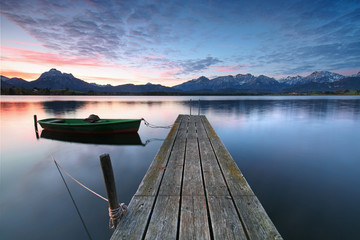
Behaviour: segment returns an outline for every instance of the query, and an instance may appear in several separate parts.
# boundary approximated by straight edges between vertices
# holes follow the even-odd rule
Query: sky
[[[0,0],[1,28],[1,75],[8,77],[18,77],[28,80],[35,80],[44,72],[54,68],[89,82],[117,85],[128,83],[139,84],[151,83],[172,86],[202,76],[213,78],[219,76],[242,74],[264,75],[278,79],[283,77],[300,75],[305,76],[315,71],[330,71],[349,76],[360,71],[360,0],[286,0],[232,0],[208,0],[204,1],[190,0],[168,0],[164,1],[148,0],[26,0]]]

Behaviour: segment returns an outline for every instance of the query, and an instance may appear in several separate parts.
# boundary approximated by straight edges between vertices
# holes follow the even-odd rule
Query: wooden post
[[[34,121],[35,131],[38,132],[37,119],[37,115],[34,115]]]
[[[39,139],[38,127],[37,122],[37,115],[34,115],[34,124],[36,136],[37,139]]]
[[[100,162],[104,178],[105,185],[108,199],[109,205],[110,210],[114,210],[119,208],[119,205],[117,196],[115,183],[113,171],[111,161],[109,154],[104,154],[100,156]],[[116,219],[113,224],[114,224],[115,229],[118,223],[118,219]]]

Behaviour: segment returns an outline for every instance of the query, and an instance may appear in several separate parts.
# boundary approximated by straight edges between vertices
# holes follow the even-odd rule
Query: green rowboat
[[[111,134],[115,133],[136,132],[138,131],[142,119],[101,119],[95,122],[89,122],[82,119],[53,118],[50,118],[37,121],[41,126],[43,128],[48,131],[65,132],[73,133],[96,134]]]

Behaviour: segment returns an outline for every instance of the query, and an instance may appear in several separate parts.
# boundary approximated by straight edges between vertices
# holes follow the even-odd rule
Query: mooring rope
[[[147,140],[141,145],[145,146],[149,143],[155,141],[163,141],[166,139],[156,138],[152,138]]]
[[[109,223],[109,227],[110,229],[114,229],[115,227],[115,222],[124,215],[127,210],[127,206],[123,203],[121,203],[118,208],[114,209],[110,209],[110,207],[108,208],[109,212],[109,218],[110,216]],[[74,181],[87,190],[100,198],[108,202],[109,202],[107,198],[104,197],[92,190],[87,187],[81,183],[64,170],[57,162],[52,155],[51,156],[59,171],[62,177],[62,175],[60,171],[60,169]],[[66,185],[67,188],[70,194],[70,191]],[[63,178],[64,182],[66,181]],[[72,196],[71,197],[73,200]]]
[[[92,240],[91,236],[84,221],[82,217],[75,201],[67,184],[60,170],[59,165],[58,166],[55,160],[54,160],[61,177],[65,185],[70,196],[76,210],[81,221],[88,236],[90,240]]]
[[[87,187],[74,178],[61,167],[54,158],[55,157],[51,156],[55,164],[67,175],[74,181],[87,190],[100,198],[108,202],[108,199],[104,197],[92,190]]]
[[[158,126],[150,123],[143,118],[141,119],[143,120],[145,125],[151,128],[164,128],[166,129],[174,127],[172,126],[174,125],[162,126]]]

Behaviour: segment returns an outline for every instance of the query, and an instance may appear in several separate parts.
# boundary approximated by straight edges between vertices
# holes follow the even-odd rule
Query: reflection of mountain
[[[41,138],[70,142],[85,143],[93,144],[110,145],[142,145],[140,137],[137,133],[115,134],[104,135],[94,134],[81,134],[67,133],[55,132],[43,130],[41,133]]]
[[[360,99],[320,99],[316,98],[312,99],[298,99],[291,98],[287,99],[283,99],[275,100],[277,99],[261,100],[252,99],[236,100],[225,100],[211,101],[201,100],[201,114],[207,114],[213,112],[217,114],[228,114],[252,116],[257,116],[264,118],[272,114],[282,112],[282,116],[298,114],[300,118],[323,118],[332,117],[338,114],[360,116]],[[193,105],[194,113],[197,112],[197,103]],[[183,102],[187,105],[189,103]]]
[[[76,112],[78,109],[83,108],[90,102],[80,101],[46,101],[48,102],[43,102],[43,107],[46,112],[49,113],[56,115],[57,114],[63,114],[65,113]]]

